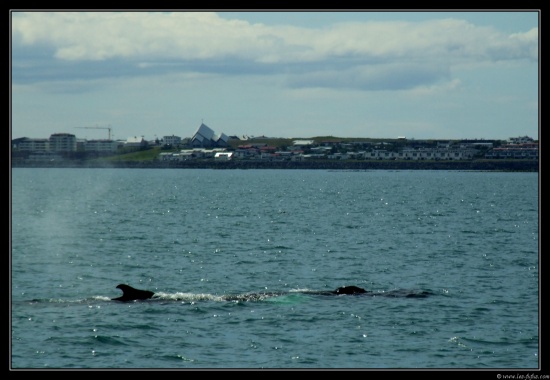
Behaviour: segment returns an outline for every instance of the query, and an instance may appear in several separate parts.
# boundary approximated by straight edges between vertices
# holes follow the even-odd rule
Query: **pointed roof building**
[[[196,147],[222,147],[227,146],[228,136],[223,133],[217,135],[213,130],[203,123],[201,124],[189,142],[191,146]]]

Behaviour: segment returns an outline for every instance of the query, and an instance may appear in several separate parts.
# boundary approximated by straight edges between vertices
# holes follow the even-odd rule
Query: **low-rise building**
[[[14,144],[14,148],[20,151],[41,152],[50,152],[50,140],[45,138],[30,138],[24,137],[17,140]]]
[[[227,152],[223,151],[225,152],[216,152],[214,156],[214,159],[217,160],[223,160],[227,161],[232,159],[233,153],[234,152]]]
[[[63,133],[55,133],[50,136],[50,143],[49,145],[50,151],[57,152],[75,152],[77,149],[77,140],[75,134]]]
[[[509,144],[498,147],[491,150],[485,154],[485,158],[500,159],[504,158],[527,159],[539,159],[539,149],[538,144],[534,143],[524,143],[522,144]]]
[[[98,140],[86,140],[84,143],[84,150],[88,152],[113,153],[117,151],[118,145],[117,141],[110,140],[106,139],[100,139]]]
[[[177,146],[181,144],[182,140],[182,138],[178,136],[173,135],[171,136],[164,136],[163,139],[163,143],[164,145]]]

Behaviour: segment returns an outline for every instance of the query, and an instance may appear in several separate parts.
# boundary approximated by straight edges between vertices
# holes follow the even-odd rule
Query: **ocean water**
[[[540,367],[539,270],[539,173],[422,171],[231,170],[181,169],[45,169],[18,168],[11,171],[11,248],[10,369],[166,369],[324,369],[536,369]],[[121,295],[119,283],[156,292],[154,299],[124,303],[110,300]],[[345,285],[357,285],[374,293],[367,295],[315,295]],[[428,297],[406,297],[421,291],[429,292]]]

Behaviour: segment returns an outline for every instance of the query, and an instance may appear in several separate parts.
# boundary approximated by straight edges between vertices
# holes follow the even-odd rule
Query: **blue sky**
[[[234,135],[304,138],[318,136],[433,139],[503,139],[520,136],[539,138],[539,11],[429,12],[316,11],[311,12],[25,12],[11,11],[11,137],[47,138],[53,133],[67,132],[86,139],[107,138],[107,130],[80,127],[111,127],[115,140],[141,135],[148,139],[169,135],[192,137],[202,121],[216,132]]]

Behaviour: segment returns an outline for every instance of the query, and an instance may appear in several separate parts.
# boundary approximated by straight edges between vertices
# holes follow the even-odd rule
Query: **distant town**
[[[70,133],[54,133],[48,138],[34,138],[24,137],[11,140],[11,155],[12,163],[52,162],[106,158],[144,151],[151,151],[150,159],[166,162],[179,162],[195,160],[238,161],[312,161],[329,160],[352,161],[379,160],[455,160],[498,159],[539,160],[539,142],[528,136],[511,137],[507,140],[420,140],[399,136],[393,139],[341,138],[331,136],[317,137],[309,139],[291,139],[266,137],[232,136],[216,132],[202,122],[192,137],[184,138],[173,135],[146,141],[143,136],[133,136],[123,140],[111,139],[111,127],[80,127],[82,128],[105,129],[108,133],[108,139],[80,139]]]

